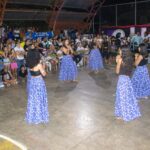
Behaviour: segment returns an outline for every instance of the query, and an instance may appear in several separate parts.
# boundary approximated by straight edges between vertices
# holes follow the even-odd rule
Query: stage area
[[[140,105],[142,117],[138,119],[128,123],[115,119],[114,114],[114,109],[115,91],[117,80],[117,76],[115,75],[113,67],[108,67],[98,75],[89,74],[84,68],[79,71],[79,83],[62,83],[58,82],[56,74],[51,74],[46,78],[46,82],[48,93],[50,120],[49,124],[45,125],[27,125],[24,119],[27,101],[25,83],[12,87],[0,90],[0,134],[7,136],[23,144],[30,150],[150,150],[150,99],[141,101]]]

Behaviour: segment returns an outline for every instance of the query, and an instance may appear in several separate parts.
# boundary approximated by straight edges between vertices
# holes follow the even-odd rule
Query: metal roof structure
[[[3,20],[34,20],[32,21],[37,20],[45,21],[50,25],[48,26],[54,28],[52,29],[59,28],[67,28],[71,26],[71,27],[82,28],[86,28],[90,26],[92,18],[94,17],[102,5],[112,5],[117,3],[119,4],[133,1],[134,2],[136,0],[0,0],[0,24],[2,24]],[[136,1],[140,1],[142,0],[138,0]]]
[[[90,23],[91,17],[95,15],[95,13],[98,8],[104,1],[105,0],[2,0],[0,1],[1,5],[1,10],[0,14],[1,25],[2,23],[4,18],[5,21],[9,20],[10,21],[17,20],[30,20],[34,21],[35,20],[39,20],[48,22],[49,26],[55,29],[56,28],[66,28],[70,26],[78,28],[83,28],[87,27]],[[97,1],[98,3],[97,7],[94,6]]]

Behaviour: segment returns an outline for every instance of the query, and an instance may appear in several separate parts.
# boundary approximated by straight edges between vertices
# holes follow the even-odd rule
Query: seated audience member
[[[25,66],[23,66],[25,65],[21,66],[19,73],[19,77],[22,81],[26,81],[25,80],[27,76],[27,70]]]
[[[3,60],[1,56],[0,57],[0,88],[3,88],[4,86],[2,79],[2,71],[4,67],[3,62]]]
[[[11,72],[6,69],[8,68],[4,68],[2,71],[2,80],[5,86],[8,87],[11,85],[17,84],[17,83],[16,79],[13,79]]]

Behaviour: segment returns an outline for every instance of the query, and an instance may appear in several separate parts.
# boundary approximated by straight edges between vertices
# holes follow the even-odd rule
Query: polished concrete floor
[[[47,77],[46,81],[48,93],[49,107],[49,111],[51,116],[49,124],[45,125],[28,125],[24,120],[27,102],[26,95],[25,86],[24,84],[0,90],[0,134],[8,136],[18,141],[27,146],[29,150],[150,150],[150,100],[141,100],[140,105],[142,117],[138,119],[128,123],[115,119],[114,114],[114,96],[117,79],[113,68],[108,67],[98,75],[88,74],[87,70],[81,69],[79,72],[79,83],[58,83],[56,74],[52,74]]]

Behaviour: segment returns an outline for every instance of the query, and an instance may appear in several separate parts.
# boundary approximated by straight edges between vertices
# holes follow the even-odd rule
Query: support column
[[[116,21],[116,26],[118,26],[118,5],[116,5],[115,8],[116,12],[115,13],[116,19],[115,17]]]
[[[2,26],[3,22],[4,14],[7,1],[8,0],[0,0],[0,26]]]
[[[135,25],[137,25],[137,0],[135,0]]]
[[[97,1],[95,0],[92,5],[88,15],[86,21],[88,24],[89,31],[92,25],[93,20],[95,17],[98,11],[102,6],[105,1],[106,0],[99,0]]]
[[[55,32],[57,21],[57,20],[61,11],[64,4],[64,0],[54,0],[53,9],[48,19],[49,27],[52,27]]]

